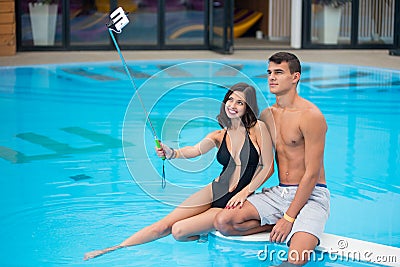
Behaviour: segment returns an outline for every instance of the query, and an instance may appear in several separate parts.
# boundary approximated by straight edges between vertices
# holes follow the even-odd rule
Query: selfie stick
[[[109,33],[112,39],[118,53],[123,64],[125,70],[131,82],[132,86],[135,90],[137,96],[144,112],[146,117],[146,119],[149,124],[154,137],[157,148],[161,148],[160,141],[157,136],[156,132],[153,126],[146,108],[145,107],[141,97],[137,89],[136,84],[131,75],[125,60],[123,56],[113,33],[111,32],[113,31],[117,33],[122,33],[122,28],[126,26],[129,22],[127,15],[123,9],[120,7],[111,13],[110,17],[110,21],[107,25]],[[166,184],[165,177],[165,173],[164,166],[165,156],[162,157],[163,162],[162,183],[162,188],[165,188]]]

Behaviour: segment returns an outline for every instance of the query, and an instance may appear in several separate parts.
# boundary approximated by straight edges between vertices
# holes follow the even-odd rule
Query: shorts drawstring
[[[285,187],[282,188],[281,196],[283,199],[285,195],[289,193],[288,189]]]

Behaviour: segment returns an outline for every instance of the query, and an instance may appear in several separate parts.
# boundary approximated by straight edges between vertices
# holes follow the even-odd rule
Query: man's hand
[[[283,218],[279,219],[276,224],[272,229],[272,230],[270,234],[270,240],[271,242],[282,243],[285,241],[291,230],[294,224],[288,221]]]

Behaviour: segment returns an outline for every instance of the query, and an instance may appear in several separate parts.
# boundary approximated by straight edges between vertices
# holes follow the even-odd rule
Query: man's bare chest
[[[283,149],[286,147],[294,147],[299,146],[304,144],[304,140],[300,125],[301,113],[294,111],[286,111],[282,112],[274,112],[275,128],[276,128],[275,143],[277,150]]]

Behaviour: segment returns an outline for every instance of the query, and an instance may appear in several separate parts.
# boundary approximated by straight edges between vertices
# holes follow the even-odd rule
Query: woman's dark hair
[[[224,127],[231,128],[231,121],[228,117],[225,110],[225,105],[232,93],[236,91],[243,92],[245,96],[245,101],[246,107],[245,114],[241,118],[242,123],[247,130],[254,126],[256,124],[258,115],[259,114],[259,110],[256,97],[256,92],[253,86],[251,86],[245,83],[237,83],[230,88],[227,93],[226,93],[220,108],[220,112],[217,118],[219,124],[223,129]]]
[[[291,74],[295,73],[293,72],[297,72],[301,73],[301,65],[299,60],[294,54],[287,52],[279,52],[274,54],[269,58],[269,62],[273,62],[277,64],[281,64],[283,62],[287,62]]]

